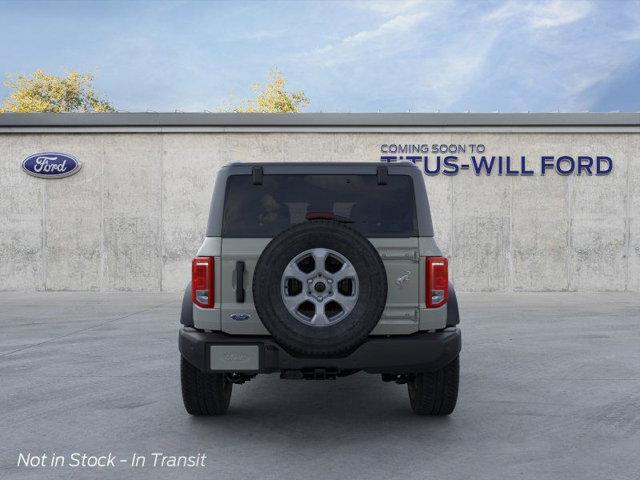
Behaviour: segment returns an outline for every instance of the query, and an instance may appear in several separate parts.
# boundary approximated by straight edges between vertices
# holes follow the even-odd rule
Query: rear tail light
[[[447,258],[441,257],[426,257],[426,304],[427,308],[436,308],[446,304],[448,297],[448,262]]]
[[[192,262],[192,299],[193,303],[203,308],[213,308],[214,304],[214,257],[195,257]]]

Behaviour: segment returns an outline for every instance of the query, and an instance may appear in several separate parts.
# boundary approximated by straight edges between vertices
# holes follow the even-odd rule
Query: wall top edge
[[[375,127],[379,128],[464,127],[610,127],[615,126],[640,127],[640,113],[621,113],[617,112],[605,113],[302,113],[280,114],[240,113],[144,113],[0,113],[0,128],[44,128],[59,127],[63,128],[114,127],[182,128],[189,127],[248,128],[325,128],[337,127],[360,128]]]

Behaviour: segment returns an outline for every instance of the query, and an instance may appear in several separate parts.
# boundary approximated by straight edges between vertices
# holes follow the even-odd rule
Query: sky
[[[276,67],[286,75],[288,90],[303,90],[312,101],[305,111],[344,112],[507,112],[640,111],[640,1],[473,0],[319,1],[24,1],[0,0],[0,76],[31,73],[38,68],[57,75],[69,70],[95,74],[95,90],[122,111],[216,111],[236,105],[251,97],[253,84],[266,82],[269,71]],[[7,87],[0,87],[0,99],[8,94]]]

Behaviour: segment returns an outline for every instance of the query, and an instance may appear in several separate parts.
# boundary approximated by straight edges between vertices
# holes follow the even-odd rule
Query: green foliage
[[[92,86],[93,76],[72,71],[63,76],[50,75],[41,70],[37,70],[30,76],[18,75],[4,82],[11,92],[4,103],[4,108],[0,108],[0,112],[52,112],[56,113],[65,112],[111,112],[115,111],[111,104],[105,100],[97,98]]]
[[[233,108],[233,111],[238,112],[251,113],[255,112],[264,113],[288,113],[297,112],[305,105],[309,104],[309,100],[303,91],[289,92],[284,89],[286,82],[285,76],[277,70],[273,70],[270,75],[270,81],[262,88],[258,85],[253,86],[256,93],[256,100],[249,100],[246,106]]]

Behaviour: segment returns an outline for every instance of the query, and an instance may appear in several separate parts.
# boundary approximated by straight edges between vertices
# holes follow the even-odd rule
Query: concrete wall
[[[227,161],[378,161],[381,143],[481,143],[487,145],[487,153],[518,156],[601,154],[614,158],[615,168],[609,176],[477,176],[468,171],[452,176],[425,177],[439,245],[451,259],[452,278],[461,291],[560,291],[640,290],[640,135],[636,133],[549,133],[496,132],[464,131],[365,133],[117,133],[0,133],[0,290],[94,290],[173,291],[183,289],[189,275],[190,260],[203,238],[216,170]],[[84,166],[78,174],[57,181],[28,177],[19,167],[24,157],[42,151],[61,151],[78,157]]]

